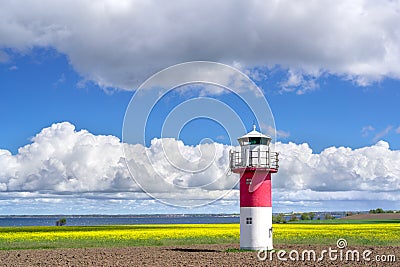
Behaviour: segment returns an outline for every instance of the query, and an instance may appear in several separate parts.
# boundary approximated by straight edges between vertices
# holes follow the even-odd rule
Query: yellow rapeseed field
[[[370,223],[366,224],[280,224],[274,225],[274,235],[275,241],[286,243],[299,243],[328,244],[333,243],[340,238],[345,238],[350,244],[379,245],[385,245],[389,244],[396,245],[400,245],[400,223]]]
[[[179,225],[134,225],[120,226],[58,227],[0,227],[0,249],[21,248],[60,247],[119,246],[159,245],[217,243],[238,243],[240,234],[239,224],[183,224]],[[380,224],[274,224],[274,243],[279,244],[334,244],[340,238],[345,238],[350,245],[400,245],[400,223],[384,223]]]
[[[154,225],[148,226],[140,225],[136,226],[94,227],[71,227],[77,230],[68,229],[70,227],[57,228],[42,228],[36,227],[31,230],[27,227],[27,231],[16,231],[0,232],[0,240],[6,241],[27,240],[46,240],[69,239],[79,240],[80,239],[115,239],[119,240],[123,239],[128,240],[132,239],[136,240],[153,239],[170,239],[193,238],[199,238],[205,236],[210,238],[223,237],[235,237],[239,236],[239,226],[235,224],[213,224],[207,225],[196,224],[190,225],[185,224],[181,225]],[[36,228],[41,230],[36,231],[34,229]],[[43,231],[45,229],[48,231]]]

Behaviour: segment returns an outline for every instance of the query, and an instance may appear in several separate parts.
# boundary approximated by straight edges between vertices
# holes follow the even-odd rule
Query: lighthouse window
[[[261,138],[259,137],[250,137],[249,140],[249,144],[253,145],[258,144],[262,143],[261,142]]]
[[[252,217],[247,217],[246,220],[246,224],[252,224]]]

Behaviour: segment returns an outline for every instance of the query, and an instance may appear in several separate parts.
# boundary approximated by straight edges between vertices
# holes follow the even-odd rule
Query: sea
[[[52,226],[56,225],[56,221],[62,218],[66,218],[67,226],[84,226],[107,225],[123,225],[146,224],[207,224],[230,223],[239,223],[240,219],[239,215],[209,215],[211,214],[201,215],[197,214],[193,215],[177,215],[172,215],[93,215],[51,215],[47,216],[43,215],[37,216],[0,216],[0,227],[15,226]]]
[[[123,225],[146,224],[210,224],[233,223],[240,223],[240,214],[151,214],[149,215],[0,215],[0,227],[15,226],[51,226],[56,225],[56,221],[62,218],[66,218],[67,226],[86,226],[109,225]],[[320,219],[324,219],[324,215],[328,213],[333,217],[337,219],[346,216],[346,212],[342,211],[337,212],[315,212],[314,220]],[[290,218],[291,214],[285,214],[284,216],[287,222]],[[296,213],[296,217],[300,218],[300,213]],[[364,214],[368,212],[360,212]]]

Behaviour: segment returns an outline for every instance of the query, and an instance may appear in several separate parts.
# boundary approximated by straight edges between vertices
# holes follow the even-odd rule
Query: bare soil
[[[378,214],[358,214],[344,217],[341,219],[348,220],[353,220],[351,219],[358,220],[400,220],[400,213],[382,213]]]
[[[257,256],[257,252],[251,251],[237,251],[239,244],[213,244],[209,245],[176,246],[164,247],[135,247],[113,248],[92,248],[70,249],[17,250],[0,251],[0,266],[161,266],[165,267],[172,266],[327,266],[331,267],[336,266],[400,266],[400,247],[392,246],[372,247],[364,246],[343,248],[343,260],[340,260],[340,249],[336,254],[338,258],[335,260],[331,260],[326,252],[323,261],[301,260],[301,253],[305,250],[315,250],[317,259],[319,259],[322,250],[328,250],[330,246],[316,245],[276,245],[276,250],[285,249],[286,255],[280,255],[287,259],[286,261],[279,260],[275,252],[273,255],[273,260],[267,259],[261,262]],[[347,250],[354,250],[356,248],[360,254],[360,261],[345,261],[345,254]],[[381,262],[376,261],[377,254],[381,257],[395,254],[396,262]],[[288,257],[292,250],[297,250],[300,254],[300,261],[293,261]],[[362,253],[366,250],[371,250],[370,261],[362,260]],[[335,246],[331,249],[337,249]]]

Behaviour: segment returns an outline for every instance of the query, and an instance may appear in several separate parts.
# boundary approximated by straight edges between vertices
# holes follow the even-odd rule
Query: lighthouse
[[[245,135],[238,138],[240,150],[236,150],[230,151],[230,168],[232,172],[240,174],[240,248],[254,250],[269,250],[273,249],[272,234],[272,215],[271,174],[278,172],[278,153],[270,150],[271,137],[256,131],[256,126],[253,124],[253,130]]]

